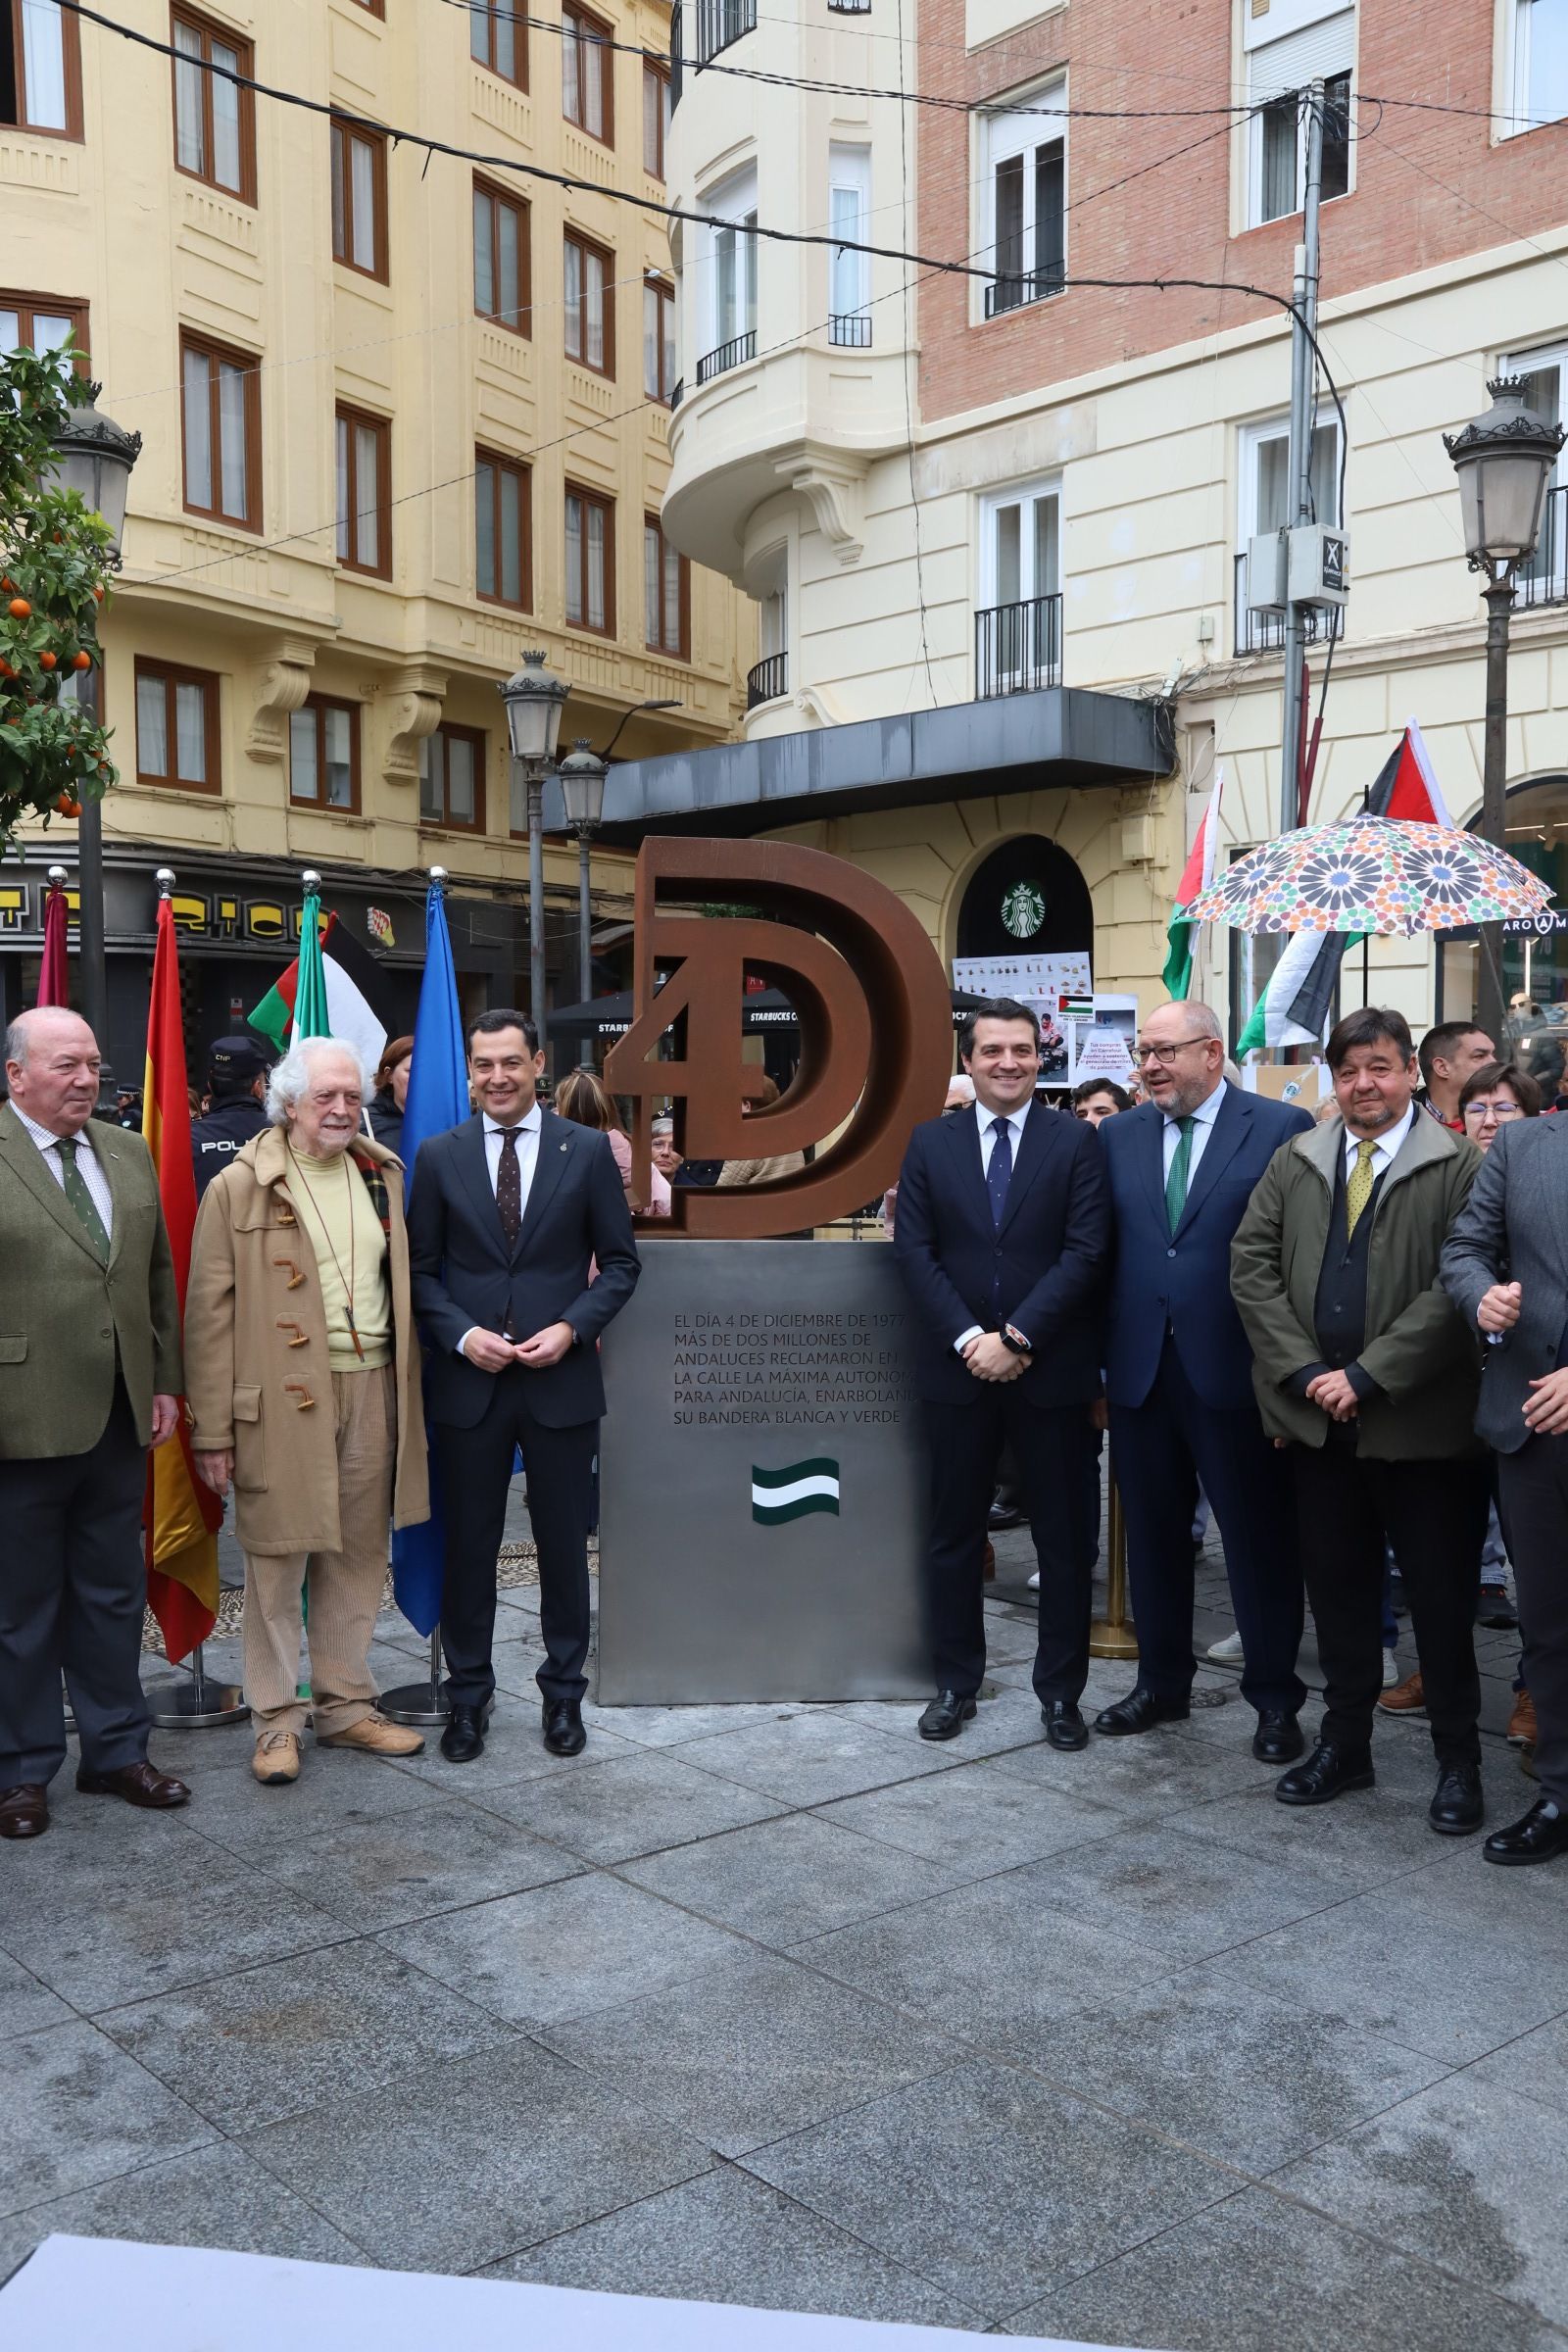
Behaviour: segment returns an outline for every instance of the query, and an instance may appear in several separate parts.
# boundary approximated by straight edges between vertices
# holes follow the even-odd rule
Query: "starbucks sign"
[[[1046,902],[1043,894],[1035,883],[1021,881],[1012,885],[1004,894],[1002,904],[1002,919],[1009,934],[1019,940],[1030,939],[1042,928],[1046,913]]]

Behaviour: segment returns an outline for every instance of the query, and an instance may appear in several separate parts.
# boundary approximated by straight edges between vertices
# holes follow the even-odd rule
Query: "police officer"
[[[198,1203],[211,1180],[228,1166],[234,1155],[269,1124],[264,1106],[269,1064],[262,1048],[250,1037],[228,1036],[213,1041],[208,1059],[209,1110],[192,1124],[191,1135]]]

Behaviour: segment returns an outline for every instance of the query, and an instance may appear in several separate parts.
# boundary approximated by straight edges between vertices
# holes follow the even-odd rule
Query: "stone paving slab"
[[[89,2022],[79,2019],[0,2043],[0,2213],[11,2213],[117,2178],[155,2158],[179,2154],[217,2139],[216,2130]]]

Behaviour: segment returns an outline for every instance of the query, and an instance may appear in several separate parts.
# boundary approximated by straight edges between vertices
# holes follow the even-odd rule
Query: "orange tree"
[[[67,683],[98,662],[97,623],[114,560],[109,528],[75,492],[51,485],[57,466],[55,441],[81,387],[71,353],[19,351],[0,361],[0,847],[29,818],[78,814],[83,800],[99,798],[118,775],[109,758],[109,736],[87,706],[63,692]]]

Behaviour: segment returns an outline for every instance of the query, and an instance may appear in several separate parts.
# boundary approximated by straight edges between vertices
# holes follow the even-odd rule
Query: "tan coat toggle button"
[[[296,1409],[303,1411],[314,1407],[317,1401],[306,1386],[300,1382],[284,1382],[284,1393],[293,1395],[296,1399]]]
[[[287,1339],[287,1346],[292,1348],[301,1348],[309,1344],[309,1335],[305,1334],[297,1322],[283,1319],[277,1319],[275,1326],[282,1333],[295,1335]]]
[[[303,1286],[305,1277],[298,1264],[291,1257],[277,1256],[272,1261],[275,1267],[288,1269],[290,1278],[287,1285],[288,1290]]]

